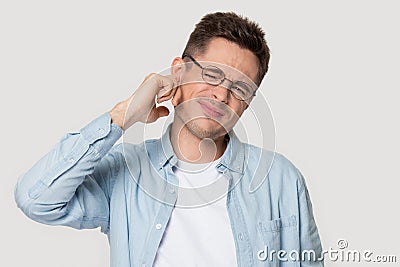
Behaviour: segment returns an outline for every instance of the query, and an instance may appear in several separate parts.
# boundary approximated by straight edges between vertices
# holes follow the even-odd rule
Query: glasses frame
[[[252,97],[256,96],[256,92],[257,88],[254,90],[251,96],[245,99],[239,98],[231,89],[233,84],[234,84],[239,81],[233,81],[225,77],[225,74],[223,70],[215,66],[210,65],[205,67],[201,65],[198,61],[189,54],[187,53],[186,53],[182,55],[182,59],[185,59],[183,58],[187,57],[196,65],[202,69],[202,78],[204,82],[211,85],[216,86],[220,85],[226,80],[230,82],[230,86],[227,88],[230,92],[232,96],[236,99],[240,101],[247,101],[251,99]],[[222,74],[223,72],[223,78],[218,84],[212,83],[211,83],[204,78],[204,69],[211,66],[221,71]],[[250,89],[252,86],[245,82],[241,81],[240,82],[248,85]]]

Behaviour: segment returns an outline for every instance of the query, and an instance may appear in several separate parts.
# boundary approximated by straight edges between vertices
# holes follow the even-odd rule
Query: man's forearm
[[[83,182],[87,176],[91,174],[98,163],[102,158],[122,135],[122,130],[116,125],[111,125],[111,119],[108,113],[101,116],[82,129],[79,133],[68,134],[46,155],[38,162],[24,175],[19,180],[15,189],[15,198],[18,205],[28,217],[40,222],[50,224],[62,224],[74,227],[73,222],[68,219],[66,213],[72,209],[80,209],[78,203],[71,203],[80,199],[74,199],[76,190]],[[83,210],[74,210],[75,218],[78,214],[85,215]]]

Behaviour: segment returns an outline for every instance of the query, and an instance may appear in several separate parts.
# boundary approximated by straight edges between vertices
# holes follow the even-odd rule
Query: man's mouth
[[[219,118],[225,115],[225,112],[218,108],[214,105],[206,101],[201,100],[197,102],[200,104],[200,105],[202,109],[205,114],[206,115],[210,117],[214,117]]]

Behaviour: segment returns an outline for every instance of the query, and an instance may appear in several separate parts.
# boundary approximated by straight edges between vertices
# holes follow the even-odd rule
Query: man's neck
[[[175,119],[171,127],[170,137],[171,143],[175,153],[179,160],[198,164],[203,163],[211,162],[216,160],[222,156],[227,146],[227,142],[224,136],[219,137],[213,140],[208,138],[202,139],[190,132],[188,128],[178,123]]]

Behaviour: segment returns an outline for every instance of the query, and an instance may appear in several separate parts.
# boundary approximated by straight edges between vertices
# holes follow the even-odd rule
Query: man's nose
[[[232,84],[232,82],[228,80],[224,80],[220,85],[211,85],[210,91],[211,91],[212,98],[222,102],[227,103],[229,99],[230,95],[230,87]]]

